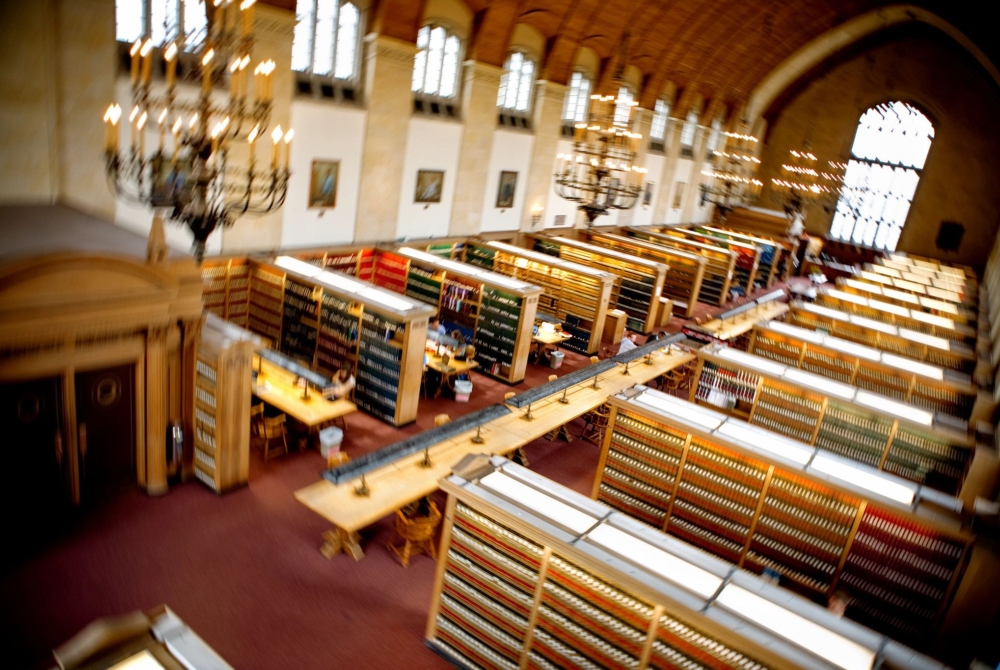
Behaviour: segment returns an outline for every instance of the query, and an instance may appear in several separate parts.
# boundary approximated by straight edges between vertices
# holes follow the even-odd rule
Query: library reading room
[[[910,0],[0,0],[0,53],[9,64],[0,91],[0,619],[6,668],[29,670],[623,669],[734,670],[987,670],[1000,668],[1000,135],[1000,46],[980,4]]]

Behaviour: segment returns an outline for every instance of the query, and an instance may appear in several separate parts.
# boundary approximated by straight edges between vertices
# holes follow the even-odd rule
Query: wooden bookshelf
[[[233,258],[231,259],[206,259],[201,268],[204,283],[202,299],[206,311],[245,328],[248,322],[250,267],[245,258]]]
[[[713,406],[752,423],[839,455],[950,494],[958,494],[976,452],[974,443],[966,433],[941,427],[933,413],[911,407],[882,395],[851,387],[837,387],[827,378],[796,370],[796,380],[784,375],[786,367],[764,358],[708,344],[697,352],[698,361],[689,400]],[[862,404],[858,399],[863,397],[872,404]]]
[[[769,238],[780,239],[787,239],[790,235],[791,221],[782,211],[757,208],[736,208],[728,212],[724,220],[720,221],[721,217],[717,216],[715,226],[720,227],[725,227],[733,230]]]
[[[831,457],[803,443],[796,444],[719,412],[699,410],[680,400],[652,390],[610,398],[611,414],[591,497],[650,525],[757,574],[769,569],[780,572],[782,585],[819,601],[840,590],[849,594],[847,616],[894,638],[921,645],[942,621],[965,567],[974,537],[961,530],[961,500],[935,494],[929,502],[919,499],[920,488],[891,475]],[[873,484],[871,490],[857,486],[849,474],[855,471]],[[833,477],[823,468],[828,464],[844,469],[842,477]],[[893,500],[879,493],[878,485],[886,486],[898,497]]]
[[[756,290],[755,283],[760,279],[758,275],[761,257],[763,250],[761,246],[729,239],[708,235],[686,228],[674,226],[657,226],[652,229],[661,234],[711,245],[737,252],[737,260],[735,265],[732,286],[742,288],[747,296]],[[765,287],[762,280],[759,287]]]
[[[459,473],[440,481],[449,495],[434,587],[425,635],[428,646],[459,667],[513,670],[520,668],[603,668],[826,669],[847,666],[844,655],[848,648],[865,658],[856,667],[939,668],[939,664],[896,642],[875,635],[853,622],[835,617],[820,606],[765,582],[752,574],[642,524],[500,458],[460,464]],[[829,651],[811,647],[792,630],[820,631],[830,643]],[[737,607],[730,604],[742,597],[775,614],[772,620],[763,623],[750,606]],[[566,513],[566,523],[578,522],[580,526],[564,527],[555,518],[557,509]]]
[[[465,250],[465,262],[542,288],[543,292],[539,299],[537,311],[556,318],[573,337],[562,345],[567,348],[590,355],[600,350],[604,322],[615,278],[613,274],[500,242],[470,241]]]
[[[836,286],[837,290],[871,299],[877,300],[932,314],[944,316],[958,323],[966,324],[975,327],[978,319],[978,315],[963,305],[952,301],[943,300],[900,290],[862,279],[856,279],[841,277],[836,280]]]
[[[700,256],[654,244],[633,238],[590,230],[579,231],[580,239],[594,245],[611,249],[627,255],[643,258],[662,263],[671,267],[664,280],[663,295],[672,301],[674,312],[685,318],[693,318],[696,305],[700,300],[702,285],[706,270],[707,260]]]
[[[929,364],[921,363],[844,340],[806,330],[800,334],[782,324],[756,324],[750,335],[748,352],[775,360],[787,366],[799,368],[937,412],[941,412],[965,421],[987,419],[974,411],[979,391],[969,376]]]
[[[427,321],[436,311],[426,304],[403,297],[345,275],[327,271],[320,276],[323,268],[289,257],[280,257],[273,263],[251,261],[253,275],[260,283],[262,296],[275,305],[274,311],[262,309],[265,316],[280,315],[276,348],[282,353],[328,376],[343,367],[353,369],[356,380],[354,402],[362,410],[394,425],[403,425],[416,420]],[[267,333],[256,330],[251,303],[251,330],[267,337]],[[271,326],[262,323],[262,330]]]
[[[908,273],[877,264],[866,264],[858,274],[858,278],[884,285],[890,285],[894,288],[919,295],[948,301],[958,304],[965,304],[971,307],[975,305],[978,293],[974,284],[958,281],[950,277],[946,280],[941,280],[928,277],[924,275]]]
[[[541,288],[465,263],[434,255],[430,252],[402,247],[395,252],[408,263],[406,295],[436,307],[443,324],[451,330],[456,327],[468,335],[475,347],[478,371],[510,383],[521,382],[524,378]]]
[[[660,298],[669,266],[663,263],[647,260],[565,237],[530,234],[525,236],[533,245],[534,250],[597,269],[611,269],[616,275],[608,308],[623,310],[627,316],[627,328],[644,334],[656,329]]]
[[[919,361],[966,373],[972,373],[976,365],[976,354],[972,348],[964,344],[918,331],[866,318],[810,303],[792,302],[787,320],[790,324],[810,329],[826,332],[836,337],[867,345],[883,351],[894,353]]]
[[[263,344],[260,339],[248,331],[209,312],[202,325],[195,366],[194,415],[194,474],[197,479],[219,494],[246,484],[248,480],[252,362],[254,349]]]
[[[845,293],[836,289],[822,288],[817,293],[815,304],[880,322],[948,339],[957,343],[974,344],[976,340],[977,330],[966,324],[956,322],[949,317],[929,313],[922,310],[916,310],[883,301]]]
[[[693,230],[725,239],[729,239],[759,246],[762,250],[759,272],[760,280],[766,288],[774,283],[787,280],[794,268],[794,259],[799,244],[798,240],[790,241],[786,239],[744,233],[728,228],[709,226],[692,226]]]
[[[721,306],[729,301],[729,292],[739,254],[731,250],[695,241],[662,234],[642,228],[630,228],[621,231],[627,236],[704,257],[707,261],[699,295],[700,300]]]

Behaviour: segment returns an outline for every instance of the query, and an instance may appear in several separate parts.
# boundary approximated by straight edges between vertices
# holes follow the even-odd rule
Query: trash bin
[[[329,459],[330,454],[339,452],[343,438],[343,430],[337,427],[332,426],[319,431],[320,447],[321,455],[325,458]]]
[[[468,402],[473,388],[473,382],[466,380],[455,380],[455,400],[459,402]]]
[[[561,367],[565,354],[559,351],[555,351],[550,353],[549,357],[550,359],[550,367],[553,369],[557,369]]]

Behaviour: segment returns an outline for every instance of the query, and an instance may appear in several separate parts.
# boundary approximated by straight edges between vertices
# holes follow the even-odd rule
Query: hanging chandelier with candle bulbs
[[[828,160],[823,168],[818,167],[824,164],[809,150],[808,146],[804,149],[792,149],[789,153],[789,160],[781,166],[781,177],[772,178],[772,197],[782,208],[789,220],[793,221],[802,217],[805,208],[811,203],[817,203],[830,212],[843,190],[844,175],[846,163]]]
[[[710,181],[701,185],[701,204],[713,203],[723,220],[734,208],[752,206],[759,198],[763,183],[755,177],[761,161],[756,155],[757,138],[744,132],[727,132],[723,133],[725,144],[723,150],[713,150],[714,159],[712,169],[702,171],[703,176],[711,177]]]
[[[119,104],[111,104],[106,113],[106,176],[115,195],[125,202],[161,210],[167,218],[186,224],[194,236],[193,253],[199,262],[203,257],[207,238],[218,228],[231,226],[242,214],[259,215],[278,210],[285,201],[290,173],[289,160],[293,131],[269,127],[273,95],[274,60],[251,64],[255,0],[214,0],[209,30],[201,44],[186,44],[183,32],[168,37],[163,45],[154,45],[148,35],[140,38],[130,49],[132,105],[126,118]],[[196,55],[188,82],[178,85],[178,62],[183,48]],[[152,71],[159,51],[166,75],[162,85],[153,82]],[[257,143],[271,141],[270,156],[258,156]],[[246,142],[248,152],[237,160],[233,148]],[[251,70],[254,76],[252,97],[247,89]],[[129,137],[128,146],[122,147],[124,134]],[[220,86],[228,79],[228,94]]]

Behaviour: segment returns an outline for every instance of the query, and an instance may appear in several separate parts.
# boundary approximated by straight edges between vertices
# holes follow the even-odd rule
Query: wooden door
[[[77,373],[75,379],[79,464],[79,479],[81,504],[90,505],[112,498],[124,491],[135,489],[137,483],[135,433],[134,366],[130,364],[115,367]]]
[[[0,385],[0,455],[2,462],[0,469],[0,534],[8,548],[3,553],[0,565],[5,565],[32,551],[41,540],[52,537],[56,528],[68,520],[70,507],[69,460],[62,431],[61,378],[46,378],[24,382]]]

